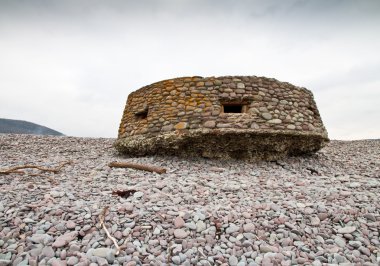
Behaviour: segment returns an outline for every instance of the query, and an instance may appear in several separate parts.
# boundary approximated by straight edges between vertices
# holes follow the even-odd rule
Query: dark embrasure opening
[[[137,120],[142,120],[147,119],[148,114],[148,110],[144,110],[144,111],[139,112],[135,114],[136,121]]]
[[[243,105],[241,104],[225,104],[227,105],[223,105],[223,112],[226,113],[243,113]]]

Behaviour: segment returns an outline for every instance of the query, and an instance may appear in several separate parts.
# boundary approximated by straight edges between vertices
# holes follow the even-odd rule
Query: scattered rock
[[[240,229],[240,227],[235,225],[236,224],[231,223],[227,229],[226,228],[226,233],[229,234],[231,234],[239,231]]]
[[[124,208],[125,206],[125,211],[129,212],[133,212],[134,206],[134,204],[130,203],[125,203]]]
[[[254,232],[255,228],[255,225],[252,223],[247,223],[249,224],[244,224],[243,227],[244,232],[248,233],[249,232]]]
[[[55,256],[55,253],[52,247],[50,246],[45,246],[42,250],[42,255],[46,257],[51,258]]]
[[[346,244],[346,241],[342,238],[338,236],[338,237],[335,238],[334,241],[339,247],[344,248]]]
[[[229,265],[233,266],[237,266],[238,262],[238,260],[236,256],[232,255],[231,257],[230,255],[228,262],[229,260]]]
[[[356,227],[352,226],[345,226],[347,227],[343,227],[338,229],[338,233],[343,234],[350,234],[354,232],[355,230],[356,232]]]
[[[223,191],[228,191],[233,192],[237,191],[241,189],[241,185],[239,183],[235,182],[229,182],[225,184],[224,184],[222,188]]]
[[[196,232],[201,232],[205,230],[206,229],[206,225],[202,220],[198,220],[200,221],[197,221],[196,226]]]
[[[78,233],[77,231],[73,231],[60,236],[56,239],[52,245],[52,246],[57,248],[62,247],[66,245],[77,237]]]
[[[370,213],[368,213],[364,215],[364,219],[365,218],[370,221],[375,222],[377,221],[376,217],[372,214]]]
[[[34,234],[28,239],[33,243],[47,245],[49,243],[53,241],[53,237],[47,234]]]
[[[153,263],[167,263],[167,251],[171,249],[171,264],[176,265],[309,265],[336,264],[376,265],[380,245],[378,236],[380,184],[377,178],[380,141],[331,142],[314,157],[288,157],[276,163],[208,160],[199,158],[186,159],[179,157],[151,156],[131,158],[137,163],[158,165],[167,168],[167,174],[160,175],[143,171],[109,168],[108,163],[119,159],[112,150],[113,139],[92,139],[65,137],[59,138],[0,134],[0,147],[1,169],[14,166],[15,162],[38,163],[47,167],[53,167],[64,161],[73,160],[73,165],[63,167],[58,174],[50,173],[57,184],[42,176],[25,179],[20,176],[5,175],[0,178],[0,235],[0,265],[126,265],[131,266]],[[109,206],[105,219],[105,224],[110,232],[124,248],[116,258],[114,244],[100,227],[98,217],[105,206]],[[275,114],[269,107],[259,106],[254,114],[268,113],[284,122],[275,126],[288,130],[288,115],[292,117],[291,109],[285,114]],[[112,191],[128,189],[136,191],[127,198],[109,196]],[[302,127],[303,123],[289,119],[292,124]],[[308,168],[317,170],[319,174],[312,174]]]
[[[328,214],[326,213],[320,213],[319,212],[318,217],[320,220],[320,221],[324,221],[325,220],[328,218]]]
[[[144,192],[138,191],[139,192],[135,192],[133,196],[134,198],[138,199],[144,196]]]
[[[177,216],[174,220],[174,225],[176,228],[180,228],[184,226],[185,224],[185,220],[184,222],[183,218],[178,216],[178,218]]]
[[[320,224],[320,220],[318,216],[312,216],[310,219],[310,224],[313,226],[318,226]]]
[[[178,229],[174,230],[174,236],[177,238],[182,239],[187,237],[188,233],[182,229]]]
[[[66,224],[66,228],[69,229],[74,229],[76,227],[76,223],[75,222],[70,220],[70,222],[69,220]]]
[[[36,222],[32,219],[30,218],[26,218],[22,221],[25,223],[34,223]]]
[[[77,257],[71,256],[73,257],[69,257],[67,261],[67,265],[77,265],[78,261],[79,261]]]

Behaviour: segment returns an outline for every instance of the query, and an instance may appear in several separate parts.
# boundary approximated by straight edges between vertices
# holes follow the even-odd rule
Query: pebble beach
[[[312,156],[292,157],[270,162],[250,162],[234,160],[223,161],[200,158],[183,158],[166,156],[128,157],[119,155],[112,146],[116,139],[64,137],[0,134],[0,172],[18,166],[29,165],[58,170],[54,172],[36,168],[20,169],[13,173],[0,174],[0,265],[224,265],[380,265],[380,140],[332,141],[324,148]],[[125,168],[110,168],[109,163],[114,161],[137,163],[165,168],[167,173],[161,174]],[[99,223],[104,214],[104,225]],[[108,236],[105,227],[112,238]]]

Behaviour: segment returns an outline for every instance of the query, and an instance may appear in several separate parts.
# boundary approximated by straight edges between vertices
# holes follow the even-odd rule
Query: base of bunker
[[[168,133],[150,137],[135,136],[117,140],[115,146],[119,152],[128,155],[138,156],[153,155],[174,155],[184,157],[200,157],[222,159],[261,160],[271,161],[280,159],[287,156],[304,155],[312,154],[322,148],[329,141],[321,135],[303,134],[297,134],[265,132],[260,133],[256,132],[251,132],[221,131],[213,130],[215,131],[201,131]]]

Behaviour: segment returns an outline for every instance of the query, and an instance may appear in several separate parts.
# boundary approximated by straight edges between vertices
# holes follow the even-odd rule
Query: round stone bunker
[[[214,158],[229,158],[274,160],[289,155],[309,154],[315,152],[324,146],[328,141],[327,132],[323,124],[312,94],[309,90],[270,78],[251,76],[196,77],[176,78],[162,81],[146,86],[131,93],[128,98],[120,125],[115,147],[122,153],[135,156],[163,154],[186,156],[200,156]]]

